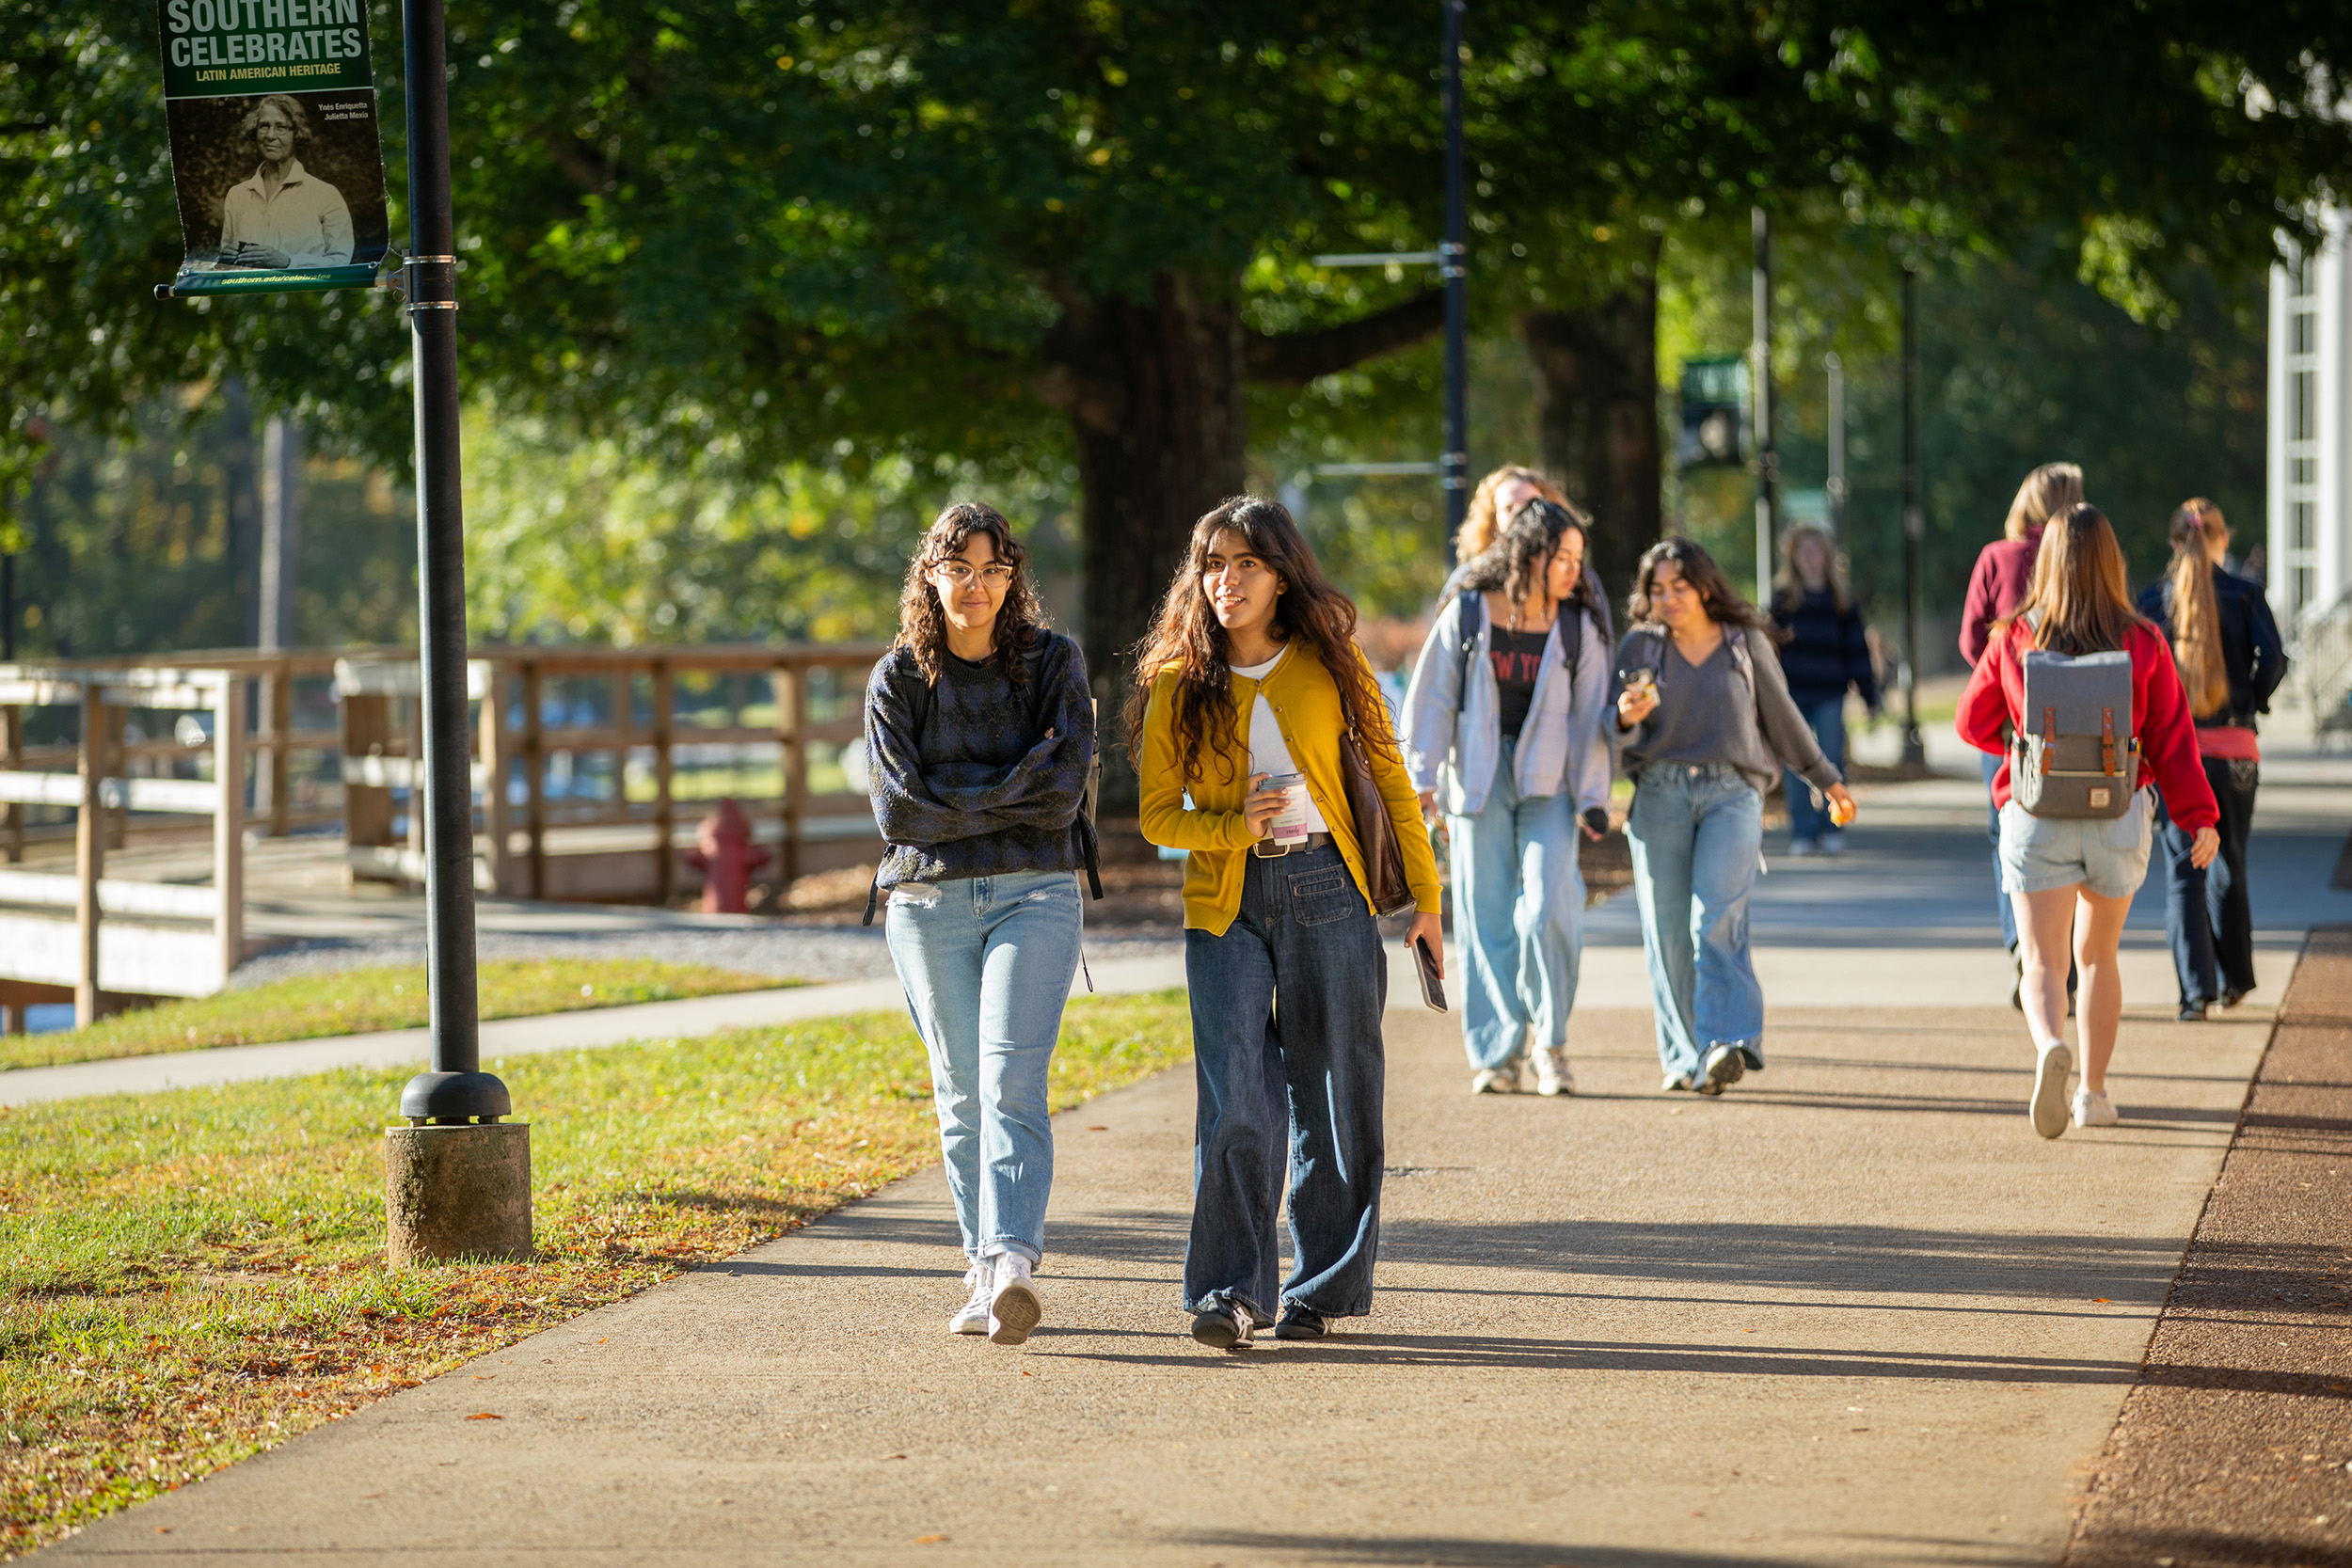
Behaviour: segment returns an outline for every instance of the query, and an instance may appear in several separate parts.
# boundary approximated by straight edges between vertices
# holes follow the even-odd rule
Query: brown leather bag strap
[[[2114,732],[2113,708],[2102,706],[2102,756],[2104,772],[2108,776],[2115,777],[2119,773]]]

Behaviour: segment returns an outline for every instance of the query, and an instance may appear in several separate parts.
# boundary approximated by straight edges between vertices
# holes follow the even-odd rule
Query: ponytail
[[[2229,702],[2230,689],[2220,643],[2219,620],[2204,515],[2197,503],[2189,503],[2174,513],[2169,534],[2174,552],[2167,576],[2170,591],[2171,644],[2177,668],[2188,699],[2193,719],[2207,719],[2219,712]]]

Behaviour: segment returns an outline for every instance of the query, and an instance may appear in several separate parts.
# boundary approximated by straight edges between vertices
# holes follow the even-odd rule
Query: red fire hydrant
[[[771,860],[770,851],[753,846],[749,821],[736,799],[726,797],[697,827],[696,847],[686,854],[687,864],[706,874],[702,908],[705,912],[746,913],[750,875]]]

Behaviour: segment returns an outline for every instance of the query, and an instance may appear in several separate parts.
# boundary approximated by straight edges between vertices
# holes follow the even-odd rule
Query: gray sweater
[[[1620,641],[1605,727],[1635,780],[1651,764],[1731,764],[1762,794],[1768,794],[1785,764],[1820,789],[1843,782],[1837,768],[1826,758],[1789,694],[1768,634],[1726,626],[1723,642],[1709,657],[1694,668],[1677,651],[1663,626],[1637,626]],[[1629,732],[1618,729],[1613,705],[1629,672],[1644,668],[1657,671],[1660,704],[1647,720]]]

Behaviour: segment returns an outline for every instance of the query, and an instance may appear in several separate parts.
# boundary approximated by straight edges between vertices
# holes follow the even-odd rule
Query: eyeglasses
[[[967,587],[977,575],[986,587],[1000,589],[1008,585],[1013,570],[1007,565],[992,563],[977,570],[962,561],[948,561],[937,569],[951,583],[959,588]]]

